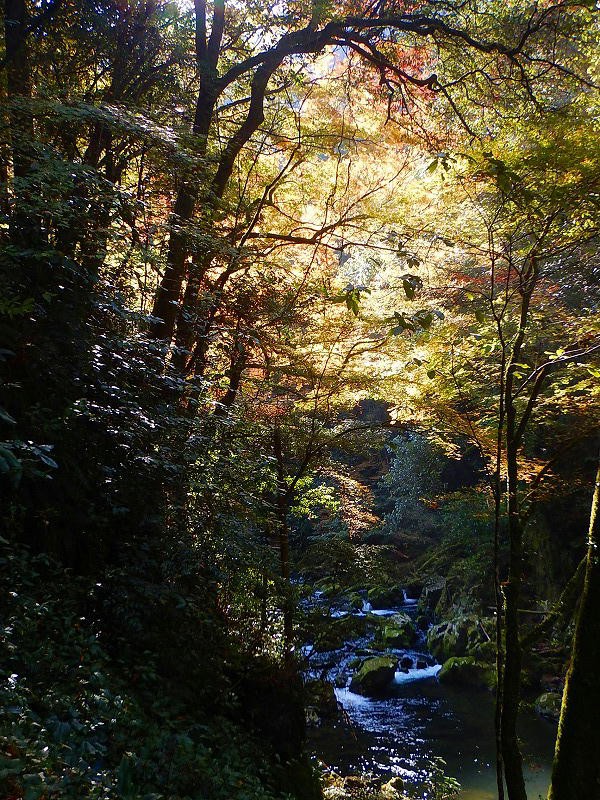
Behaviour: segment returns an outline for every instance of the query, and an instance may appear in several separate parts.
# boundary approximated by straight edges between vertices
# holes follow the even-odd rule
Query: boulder
[[[385,587],[377,586],[368,590],[367,595],[367,600],[371,605],[373,609],[389,609],[404,603],[404,593],[402,588],[396,586],[390,587]]]
[[[481,619],[475,615],[465,614],[448,621],[432,626],[429,630],[427,637],[427,643],[429,651],[441,662],[455,656],[474,655],[477,659],[476,648],[483,646],[489,647],[490,636],[484,631],[484,626]]]
[[[385,647],[396,648],[407,648],[412,646],[415,642],[417,638],[416,628],[412,619],[407,614],[398,614],[385,619],[377,634],[377,641]]]
[[[422,589],[419,599],[419,608],[427,614],[431,614],[434,610],[439,602],[443,591],[445,587],[445,579],[440,576],[431,576],[426,582]]]
[[[344,672],[340,672],[335,678],[334,683],[335,688],[345,688],[348,679],[348,675]]]
[[[363,663],[359,671],[354,675],[350,684],[350,691],[367,696],[373,696],[383,693],[391,683],[393,681],[398,662],[396,658],[383,656],[368,659]]]
[[[438,678],[441,683],[461,687],[468,687],[484,689],[494,689],[496,681],[495,669],[487,664],[476,661],[471,655],[464,657],[452,657],[445,661],[439,673]]]
[[[412,658],[408,656],[404,656],[400,661],[400,668],[404,670],[408,670],[412,668],[413,666],[413,660]]]
[[[361,776],[357,775],[350,775],[343,778],[343,784],[344,788],[352,790],[363,790],[370,785],[370,780],[366,777]]]
[[[364,601],[363,597],[357,592],[352,592],[347,599],[347,604],[350,609],[354,611],[359,611],[363,608]]]
[[[554,692],[546,692],[538,697],[534,705],[535,711],[540,715],[558,723],[560,715],[562,700],[562,695]]]

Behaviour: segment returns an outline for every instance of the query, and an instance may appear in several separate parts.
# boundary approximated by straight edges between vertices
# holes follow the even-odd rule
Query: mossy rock
[[[314,587],[320,592],[323,597],[330,599],[338,596],[341,592],[341,588],[339,584],[332,583],[327,581],[319,581]]]
[[[409,648],[414,644],[417,638],[417,632],[413,621],[408,615],[398,614],[385,620],[377,634],[377,642],[385,647],[394,648]]]
[[[363,664],[360,669],[353,677],[350,686],[350,691],[368,696],[374,696],[383,693],[393,681],[398,662],[396,658],[384,656],[367,659]]]
[[[363,608],[364,599],[359,593],[354,592],[347,596],[347,603],[350,610],[359,611]]]
[[[443,592],[445,588],[445,579],[440,577],[436,577],[429,580],[423,587],[419,596],[418,607],[425,613],[431,615],[440,601]]]
[[[489,635],[485,629],[486,622],[490,627],[490,619],[483,620],[475,615],[465,614],[431,627],[427,636],[427,644],[430,651],[441,663],[454,656],[476,655],[475,648],[488,642]]]
[[[487,664],[479,662],[471,656],[464,657],[452,657],[445,661],[438,675],[439,681],[444,684],[461,687],[468,687],[484,689],[493,689],[496,684],[496,678],[495,669]]]
[[[562,701],[562,695],[554,692],[548,692],[539,696],[535,702],[534,706],[536,713],[553,721],[558,722],[560,716]]]
[[[404,601],[404,596],[402,588],[397,586],[389,587],[383,587],[379,586],[368,589],[367,596],[367,600],[374,609],[387,609],[392,608],[400,604]]]

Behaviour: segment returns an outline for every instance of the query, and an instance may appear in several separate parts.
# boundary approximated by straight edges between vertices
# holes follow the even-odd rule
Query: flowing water
[[[447,686],[438,683],[437,674],[441,668],[427,652],[423,636],[413,650],[389,650],[394,656],[412,658],[412,667],[396,673],[393,684],[382,699],[369,698],[350,692],[347,683],[334,691],[344,714],[345,720],[327,721],[312,729],[310,737],[313,751],[327,766],[344,775],[364,772],[387,777],[399,774],[407,784],[423,788],[431,785],[432,765],[436,759],[444,759],[443,773],[457,779],[461,785],[460,800],[492,800],[496,798],[494,757],[493,698],[489,692]],[[525,774],[529,800],[546,797],[556,729],[554,725],[532,714],[523,713],[520,731],[525,759]],[[329,678],[340,684],[357,647],[365,647],[365,639],[347,643],[343,649],[328,655]],[[358,614],[373,613],[383,616],[414,611],[414,601],[410,601],[398,608],[374,611],[365,606]],[[333,616],[341,616],[345,612],[333,610]],[[313,675],[323,672],[320,668],[312,670]]]

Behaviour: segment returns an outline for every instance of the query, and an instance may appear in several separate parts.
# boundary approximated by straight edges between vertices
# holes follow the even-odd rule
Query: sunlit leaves
[[[360,286],[348,285],[343,291],[342,293],[331,298],[331,302],[337,304],[344,303],[348,309],[356,316],[358,316],[360,309],[361,297],[366,294],[370,294],[371,290],[364,286]]]

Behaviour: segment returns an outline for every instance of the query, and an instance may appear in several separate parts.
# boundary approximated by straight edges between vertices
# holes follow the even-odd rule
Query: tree
[[[584,588],[579,602],[571,658],[565,685],[551,783],[547,800],[568,800],[578,798],[597,791],[600,786],[599,760],[600,754],[600,738],[592,717],[599,701],[597,686],[593,678],[595,665],[600,652],[600,630],[598,618],[598,609],[600,602],[600,566],[598,552],[600,545],[600,466],[599,462],[593,494],[588,535]]]

